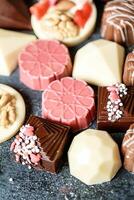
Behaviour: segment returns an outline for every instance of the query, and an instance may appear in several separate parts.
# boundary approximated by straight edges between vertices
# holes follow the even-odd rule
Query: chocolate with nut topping
[[[34,116],[30,116],[29,120],[28,118],[27,124],[23,127],[24,129],[28,127],[32,128],[32,133],[29,137],[28,135],[29,131],[26,131],[26,132],[21,129],[19,134],[11,146],[11,150],[14,152],[18,162],[21,162],[22,164],[26,164],[31,167],[31,166],[40,169],[45,170],[52,173],[56,173],[59,169],[63,161],[63,156],[67,149],[70,137],[69,136],[70,127],[58,124],[42,118]],[[17,146],[18,145],[19,142],[19,151]],[[30,147],[30,149],[28,145],[32,145]],[[33,142],[35,144],[32,146]],[[33,136],[35,140],[32,138]],[[25,146],[25,148],[22,147]]]
[[[108,100],[109,92],[107,89],[107,87],[99,87],[98,92],[98,104],[97,121],[97,125],[98,129],[110,131],[110,132],[115,131],[125,131],[129,128],[130,124],[134,123],[134,87],[126,87],[128,88],[127,93],[127,95],[123,96],[121,99],[123,104],[122,111],[123,111],[121,116],[122,117],[115,121],[112,121],[108,120],[107,102]]]

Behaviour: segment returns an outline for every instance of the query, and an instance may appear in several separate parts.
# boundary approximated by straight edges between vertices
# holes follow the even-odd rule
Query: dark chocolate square
[[[38,117],[34,116],[30,116],[29,120],[28,118],[27,124],[29,124],[34,127],[36,136],[38,137],[41,147],[41,154],[42,158],[41,161],[37,167],[38,168],[43,169],[52,173],[56,173],[58,171],[62,164],[64,159],[64,153],[67,152],[68,148],[68,143],[70,143],[70,138],[69,134],[70,130],[70,127],[68,126],[61,125],[51,121]]]
[[[114,122],[109,121],[108,118],[108,114],[106,108],[107,104],[108,96],[109,95],[106,87],[99,87],[98,92],[98,103],[97,120],[97,128],[102,130],[106,130],[110,132],[116,131],[126,131],[133,122],[134,124],[134,87],[126,87],[128,88],[127,95],[122,98],[123,106],[123,116],[118,120]]]

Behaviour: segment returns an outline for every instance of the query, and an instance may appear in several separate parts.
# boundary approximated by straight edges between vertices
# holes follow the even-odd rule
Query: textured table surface
[[[0,145],[0,200],[130,200],[134,199],[134,175],[131,174],[122,169],[118,173],[114,179],[110,182],[99,185],[93,186],[87,186],[76,179],[70,175],[68,165],[66,162],[58,175],[52,175],[45,172],[37,171],[33,169],[27,169],[27,167],[23,166],[17,164],[13,161],[9,151],[9,147],[11,143],[11,140]],[[19,80],[19,73],[18,69],[9,77],[0,77],[0,83],[7,84],[15,88],[23,95],[27,108],[27,117],[32,113],[36,115],[41,115],[41,92],[32,91],[23,85]],[[120,147],[123,134],[115,133],[117,134],[112,134],[113,138],[117,141]],[[90,39],[90,41],[100,37],[99,32],[99,24],[94,33]],[[77,48],[71,48],[70,51],[73,57],[75,53]],[[100,18],[101,11],[99,13],[98,19]],[[100,5],[98,5],[98,9],[101,10]],[[82,45],[88,41],[85,41]],[[95,124],[92,126],[95,127]]]

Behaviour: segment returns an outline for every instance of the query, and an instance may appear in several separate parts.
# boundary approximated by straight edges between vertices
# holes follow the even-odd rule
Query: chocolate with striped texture
[[[124,156],[124,168],[128,171],[134,173],[134,124],[132,124],[129,128],[124,137],[122,145],[122,152]]]
[[[107,3],[104,9],[104,13],[102,18],[101,35],[103,38],[114,41],[121,44],[128,45],[126,46],[133,45],[134,43],[134,0],[115,0]]]
[[[134,49],[132,52],[127,55],[124,68],[123,81],[127,86],[134,86]]]

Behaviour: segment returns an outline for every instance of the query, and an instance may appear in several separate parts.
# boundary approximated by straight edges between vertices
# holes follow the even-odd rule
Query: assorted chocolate
[[[128,54],[126,58],[124,69],[123,79],[124,83],[128,86],[134,86],[134,50]]]
[[[132,0],[115,0],[108,2],[105,6],[103,15],[102,19],[101,32],[101,36],[106,39],[114,41],[120,44],[127,45],[127,46],[132,45],[134,44],[134,1]]]
[[[131,124],[124,137],[122,144],[122,153],[124,157],[124,168],[128,171],[134,173],[134,124]]]
[[[134,87],[131,86],[126,88],[124,84],[121,84],[122,88],[121,89],[121,94],[116,87],[117,86],[111,87],[99,87],[98,92],[98,102],[97,121],[97,125],[98,129],[112,131],[125,131],[129,128],[130,124],[134,123]],[[118,90],[117,91],[117,92],[114,91]],[[109,100],[110,97],[110,102]],[[110,89],[110,93],[109,91]],[[111,91],[112,89],[112,93]]]
[[[22,126],[19,133],[16,137],[14,141],[11,145],[11,150],[15,155],[15,160],[22,163],[22,165],[28,165],[29,168],[34,167],[40,169],[45,170],[52,173],[56,173],[59,169],[63,162],[65,154],[64,154],[67,149],[70,138],[69,134],[70,128],[70,127],[58,124],[55,123],[35,116],[30,116],[26,124],[27,125]]]
[[[0,29],[0,75],[10,75],[16,67],[17,59],[19,64],[20,80],[31,89],[43,91],[42,96],[42,117],[30,116],[26,124],[22,126],[25,116],[25,104],[20,94],[12,88],[6,85],[0,84],[0,143],[9,139],[13,136],[21,129],[11,145],[11,150],[16,161],[31,168],[32,167],[54,173],[58,172],[65,158],[68,151],[69,166],[71,174],[86,184],[89,185],[101,183],[111,180],[121,167],[121,163],[119,150],[117,145],[106,131],[127,131],[124,137],[122,145],[122,151],[124,158],[124,168],[130,172],[134,173],[134,153],[133,149],[134,139],[134,50],[128,54],[124,65],[125,49],[121,45],[129,46],[134,44],[134,0],[114,0],[106,3],[102,19],[101,36],[107,40],[101,39],[90,42],[79,49],[76,54],[73,66],[68,48],[64,45],[73,46],[80,43],[90,36],[94,28],[97,14],[95,4],[89,0],[41,0],[36,3],[30,8],[32,27],[39,39],[32,35],[25,33],[20,33],[8,30]],[[23,1],[2,0],[0,10],[0,28],[22,30],[31,29],[30,18],[29,12]],[[88,128],[95,118],[96,111],[94,90],[87,83],[99,86],[98,91],[97,127],[104,131],[88,129],[77,135],[78,131]],[[68,149],[73,136],[74,138],[69,150]]]

